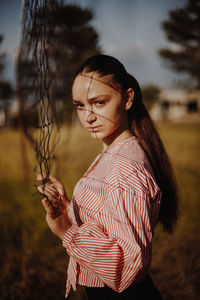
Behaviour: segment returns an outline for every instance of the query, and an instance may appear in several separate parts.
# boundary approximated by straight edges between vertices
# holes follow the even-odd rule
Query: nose
[[[86,115],[86,119],[87,123],[91,124],[92,123],[96,120],[96,116],[94,112],[92,110],[88,110]]]

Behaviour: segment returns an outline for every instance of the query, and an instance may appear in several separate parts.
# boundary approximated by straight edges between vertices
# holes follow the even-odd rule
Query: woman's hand
[[[58,200],[58,208],[53,208],[52,206],[46,198],[44,198],[43,200],[42,198],[42,203],[46,211],[46,220],[49,227],[53,233],[55,235],[62,240],[63,240],[65,234],[67,229],[68,229],[71,227],[71,223],[68,216],[66,207],[66,205],[64,210],[61,200]]]
[[[38,186],[38,189],[41,194],[46,196],[42,201],[42,203],[47,213],[46,218],[48,225],[53,233],[61,239],[63,239],[63,237],[66,231],[71,225],[71,223],[68,217],[67,208],[68,207],[70,202],[67,196],[63,185],[61,182],[51,175],[50,175],[48,179],[48,182],[40,186]],[[36,179],[40,181],[43,180],[43,181],[47,178],[39,174]]]
[[[70,202],[66,194],[64,186],[60,181],[51,175],[49,175],[48,181],[44,184],[38,187],[39,192],[44,195],[47,196],[48,200],[49,200],[53,207],[58,207],[58,199],[61,199],[64,205],[65,204],[67,207],[70,203]],[[43,175],[39,174],[36,179],[39,181],[44,181],[47,179],[46,176],[41,176]]]

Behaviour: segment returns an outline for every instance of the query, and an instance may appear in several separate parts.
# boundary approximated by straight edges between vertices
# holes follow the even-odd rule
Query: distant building
[[[171,90],[163,90],[161,91],[159,96],[159,100],[152,109],[151,114],[152,118],[156,121],[161,120],[174,120],[182,118],[187,115],[191,113],[198,113],[200,109],[200,90],[187,90],[173,89],[175,90],[169,89]]]
[[[18,113],[19,107],[18,102],[16,98],[14,98],[6,101],[2,100],[0,100],[0,127],[4,127],[4,126],[9,124],[11,118],[16,117]]]

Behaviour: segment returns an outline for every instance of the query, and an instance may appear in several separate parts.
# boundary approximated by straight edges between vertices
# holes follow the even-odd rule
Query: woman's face
[[[102,139],[106,144],[110,144],[114,138],[124,130],[127,126],[127,111],[125,107],[125,102],[120,92],[106,84],[106,77],[99,77],[96,72],[92,77],[92,73],[87,73],[83,75],[81,74],[75,78],[72,89],[73,103],[77,111],[80,121],[84,127],[89,131],[92,137],[98,139]]]

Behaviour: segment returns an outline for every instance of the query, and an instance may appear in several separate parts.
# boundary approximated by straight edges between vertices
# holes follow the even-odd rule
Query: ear
[[[134,90],[132,88],[128,88],[126,92],[126,99],[125,110],[129,110],[131,107],[133,103],[134,99]]]

